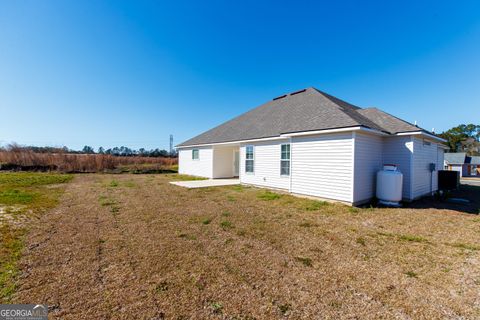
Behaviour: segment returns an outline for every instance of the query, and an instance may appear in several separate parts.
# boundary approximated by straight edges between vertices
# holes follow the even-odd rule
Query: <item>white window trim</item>
[[[283,143],[281,144],[280,145],[280,176],[285,178],[289,178],[291,173],[291,143]],[[289,145],[289,156],[288,160],[286,159],[282,159],[282,146],[284,146],[285,145]],[[289,163],[289,174],[282,174],[282,165],[281,165],[283,161],[288,161]]]
[[[255,173],[255,146],[253,145],[245,145],[245,174],[252,175],[256,174]],[[246,162],[248,160],[253,160],[253,170],[252,172],[248,172]],[[247,149],[248,147],[252,147],[253,159],[247,159]]]

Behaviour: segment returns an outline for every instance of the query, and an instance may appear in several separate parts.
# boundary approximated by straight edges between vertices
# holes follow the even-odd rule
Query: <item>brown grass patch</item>
[[[178,163],[178,158],[152,157],[130,156],[118,156],[99,154],[72,154],[59,152],[57,153],[36,153],[30,150],[22,148],[15,148],[11,151],[0,151],[0,168],[18,170],[47,171],[55,171],[71,173],[78,172],[89,172],[122,171],[136,173],[141,173],[171,171],[176,171],[176,167]]]
[[[28,237],[26,255],[22,261],[22,270],[29,270],[19,282],[19,290],[13,302],[41,301],[59,307],[50,313],[53,318],[71,318],[80,316],[93,319],[122,317],[220,319],[314,319],[320,316],[325,319],[358,318],[480,318],[480,261],[478,217],[448,210],[432,209],[353,209],[339,204],[315,205],[308,209],[309,201],[287,195],[255,188],[223,187],[191,190],[171,186],[168,182],[173,180],[167,175],[115,175],[116,187],[107,186],[112,179],[104,175],[80,175],[70,184],[60,206],[40,218]],[[120,206],[118,214],[109,214],[110,206]],[[104,206],[99,203],[101,194],[109,204]]]

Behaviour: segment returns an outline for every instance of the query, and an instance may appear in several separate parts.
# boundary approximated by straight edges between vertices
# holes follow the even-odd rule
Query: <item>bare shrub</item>
[[[26,170],[44,170],[66,172],[100,172],[121,169],[125,169],[129,171],[141,170],[147,168],[154,170],[166,170],[177,164],[177,158],[153,157],[129,156],[118,156],[99,154],[70,154],[59,148],[52,153],[37,153],[17,145],[13,144],[4,149],[0,149],[0,165],[5,168],[13,167],[13,169]]]

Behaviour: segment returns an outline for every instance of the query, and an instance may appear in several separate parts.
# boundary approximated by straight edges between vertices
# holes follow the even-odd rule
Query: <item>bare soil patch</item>
[[[67,187],[58,206],[40,217],[30,231],[20,267],[22,274],[14,301],[21,303],[46,303],[51,306],[51,318],[72,319],[367,319],[374,318],[391,319],[480,318],[480,220],[478,216],[447,209],[361,209],[270,193],[260,189],[238,186],[198,189],[186,189],[169,184],[174,178],[169,175],[79,175]]]

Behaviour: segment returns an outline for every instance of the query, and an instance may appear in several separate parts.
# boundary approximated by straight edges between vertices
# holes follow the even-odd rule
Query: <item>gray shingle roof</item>
[[[237,117],[201,134],[178,145],[179,147],[183,146],[205,144],[273,137],[288,133],[361,126],[389,133],[407,132],[424,130],[375,108],[362,109],[314,88],[308,88],[278,98],[268,102]]]
[[[449,164],[463,164],[465,163],[466,153],[445,153],[444,156],[444,160]]]
[[[358,113],[373,121],[382,128],[386,131],[390,133],[398,133],[425,130],[420,128],[419,127],[407,122],[387,113],[376,108],[367,108],[358,110]]]
[[[471,164],[480,165],[480,156],[470,156],[472,157],[468,157],[470,161],[468,162]]]

